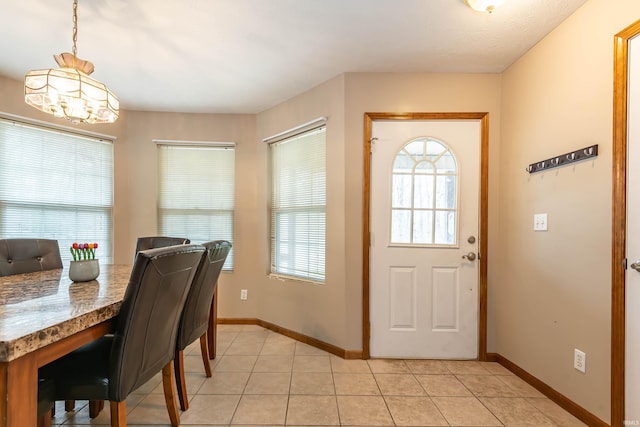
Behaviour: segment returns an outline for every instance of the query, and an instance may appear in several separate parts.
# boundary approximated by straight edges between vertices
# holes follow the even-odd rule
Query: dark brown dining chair
[[[184,368],[184,349],[199,338],[202,358],[207,378],[212,376],[207,341],[207,331],[209,324],[210,309],[220,273],[232,246],[230,242],[222,240],[208,242],[203,244],[206,249],[205,254],[201,260],[186,301],[179,326],[174,363],[176,382],[180,406],[183,411],[188,409],[188,399],[186,387]]]
[[[190,243],[190,239],[177,237],[157,236],[148,236],[146,237],[141,237],[137,238],[134,259],[138,252],[145,250],[171,246],[177,245],[188,244]],[[90,414],[91,418],[95,418],[102,409],[96,402],[90,402]],[[72,411],[75,407],[75,402],[68,400],[65,403],[65,411]]]
[[[45,239],[15,238],[17,239],[0,239],[0,276],[5,276],[62,268],[63,266],[61,259],[59,247],[57,240]]]
[[[26,273],[56,269],[63,267],[57,240],[30,238],[15,238],[11,239],[0,239],[0,277]],[[54,410],[53,393],[53,382],[44,380],[39,386],[38,403],[38,427],[51,427],[51,418]]]
[[[137,239],[135,253],[137,253],[143,250],[158,248],[182,244],[189,244],[190,240],[186,238],[182,238],[159,236],[150,236],[148,237],[140,237]]]
[[[95,402],[110,400],[111,427],[126,426],[126,397],[161,371],[166,404],[172,426],[180,425],[173,376],[173,361],[180,318],[191,285],[205,248],[199,245],[179,245],[142,251],[137,255],[117,319],[114,333],[103,337],[74,351],[39,369],[40,379],[54,381],[54,400],[89,400]]]
[[[141,237],[137,238],[134,257],[141,251],[145,250],[165,247],[177,245],[188,244],[190,243],[190,239],[177,237],[157,236],[148,236],[146,237]],[[90,414],[91,418],[95,418],[103,408],[96,402],[90,402]],[[75,402],[68,399],[65,403],[65,411],[72,411],[75,407]]]

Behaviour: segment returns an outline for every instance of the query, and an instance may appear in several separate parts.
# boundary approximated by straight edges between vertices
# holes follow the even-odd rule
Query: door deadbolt
[[[474,261],[476,258],[476,254],[473,252],[469,252],[469,253],[462,256],[463,259],[466,259],[470,261]],[[640,264],[639,267],[637,268],[640,268]]]
[[[467,239],[468,243],[472,244],[476,242],[476,240],[475,236],[471,236]]]
[[[636,271],[640,272],[640,260],[638,260],[630,265],[630,267]]]

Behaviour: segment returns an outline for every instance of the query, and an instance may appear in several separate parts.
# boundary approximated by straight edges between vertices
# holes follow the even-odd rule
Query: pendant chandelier
[[[64,53],[53,56],[60,68],[55,69],[37,70],[29,71],[25,77],[25,102],[43,112],[66,118],[73,123],[113,123],[119,116],[119,100],[107,86],[89,76],[94,70],[93,63],[81,59],[76,56],[77,30],[77,12],[78,0],[73,0],[73,42],[72,53]]]

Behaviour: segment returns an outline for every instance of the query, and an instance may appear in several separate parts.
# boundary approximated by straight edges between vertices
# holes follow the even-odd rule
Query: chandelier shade
[[[57,117],[66,118],[75,123],[83,122],[90,123],[111,123],[118,119],[119,111],[119,102],[116,96],[102,83],[92,78],[82,71],[72,68],[36,70],[28,72],[25,77],[25,102],[30,105],[46,113],[52,114]]]
[[[37,109],[54,116],[68,119],[73,123],[112,123],[116,121],[119,115],[119,101],[112,91],[108,89],[106,85],[88,76],[94,71],[93,63],[80,59],[76,55],[77,19],[77,0],[74,0],[73,19],[74,26],[73,53],[63,53],[53,57],[61,68],[53,69],[33,70],[26,73],[24,85],[25,102]]]

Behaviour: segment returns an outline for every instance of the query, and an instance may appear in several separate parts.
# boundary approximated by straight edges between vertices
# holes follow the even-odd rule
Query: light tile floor
[[[194,427],[217,426],[490,426],[583,426],[585,425],[497,363],[467,361],[401,360],[346,360],[260,327],[251,325],[220,325],[218,332],[218,356],[213,362],[213,378],[205,378],[197,341],[184,352],[190,408],[181,414],[181,425]],[[158,375],[127,398],[128,426],[170,426],[162,390],[161,379]],[[89,420],[87,402],[76,402],[76,411],[65,413],[62,401],[57,403],[54,425],[66,426],[109,425],[108,403],[97,419]]]

